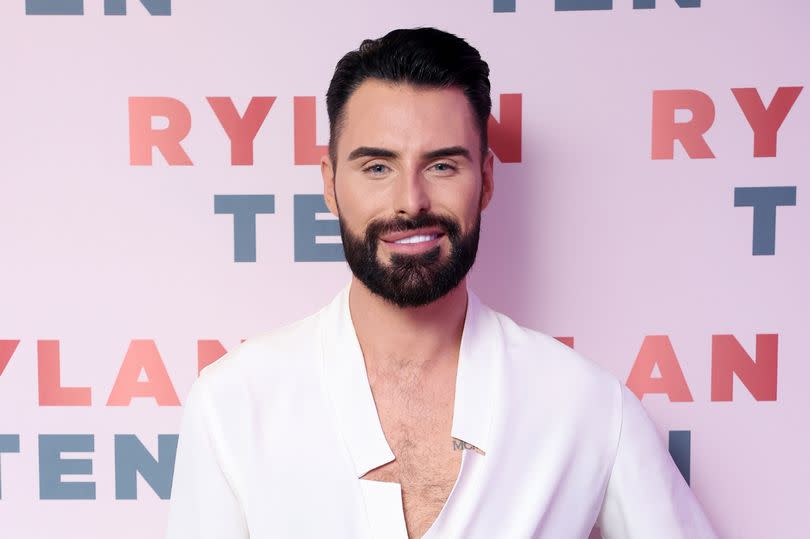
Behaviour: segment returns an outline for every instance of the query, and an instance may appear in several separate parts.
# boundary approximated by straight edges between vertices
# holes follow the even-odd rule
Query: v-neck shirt
[[[451,436],[464,442],[459,474],[445,503],[424,538],[586,539],[596,523],[604,538],[709,539],[717,537],[694,495],[668,453],[662,437],[634,394],[610,372],[549,335],[524,327],[485,305],[470,288],[458,360]],[[250,338],[201,371],[187,395],[176,455],[166,539],[243,539],[286,538],[407,539],[400,484],[362,478],[369,471],[395,459],[380,422],[350,312],[347,284],[326,307],[298,322]]]

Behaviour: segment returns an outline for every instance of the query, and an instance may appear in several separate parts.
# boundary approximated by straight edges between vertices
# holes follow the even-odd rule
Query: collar
[[[327,388],[338,420],[338,425],[354,464],[358,478],[395,458],[382,429],[368,379],[363,356],[351,319],[348,298],[350,284],[347,284],[321,313],[322,365]],[[482,303],[468,287],[468,299],[459,354],[451,436],[471,445],[485,453],[490,446],[490,427],[492,415],[495,365],[503,357],[503,339],[500,325],[494,312]]]

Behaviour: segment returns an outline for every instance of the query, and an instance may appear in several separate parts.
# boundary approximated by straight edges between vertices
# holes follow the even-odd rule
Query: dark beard
[[[458,223],[451,218],[433,214],[420,214],[414,219],[373,220],[367,227],[364,239],[350,232],[340,216],[339,220],[345,258],[354,275],[374,293],[400,307],[416,307],[428,304],[444,296],[458,285],[468,272],[475,261],[479,240],[481,213],[479,209],[475,224],[466,235],[461,235]],[[416,255],[391,253],[389,266],[381,264],[376,256],[380,236],[392,232],[412,230],[437,225],[446,235],[450,244],[450,253],[445,262],[441,262],[441,244],[427,251]]]

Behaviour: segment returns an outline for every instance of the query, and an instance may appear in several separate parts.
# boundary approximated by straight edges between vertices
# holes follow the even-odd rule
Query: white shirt
[[[458,363],[451,436],[470,444],[464,446],[459,475],[442,510],[423,538],[526,538],[563,539],[586,538],[596,522],[605,538],[703,539],[717,537],[637,398],[614,376],[554,338],[523,327],[484,305],[470,289]],[[187,396],[177,450],[167,532],[167,539],[360,538],[390,539],[407,538],[400,484],[360,478],[369,471],[395,459],[382,429],[368,381],[363,357],[350,317],[347,285],[330,304],[311,316],[283,328],[250,338],[202,371]]]

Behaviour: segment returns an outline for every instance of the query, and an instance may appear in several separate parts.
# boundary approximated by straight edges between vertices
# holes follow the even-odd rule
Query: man
[[[394,31],[379,39],[366,41],[339,61],[327,94],[330,134],[329,154],[321,162],[326,204],[339,219],[346,258],[354,277],[327,307],[295,324],[249,339],[203,371],[189,393],[179,440],[168,529],[169,539],[308,537],[357,538],[585,538],[596,523],[605,538],[711,538],[714,532],[637,399],[619,380],[551,337],[519,326],[481,303],[465,282],[476,255],[481,213],[493,195],[493,153],[488,149],[486,128],[491,106],[487,65],[464,39],[430,28]]]

